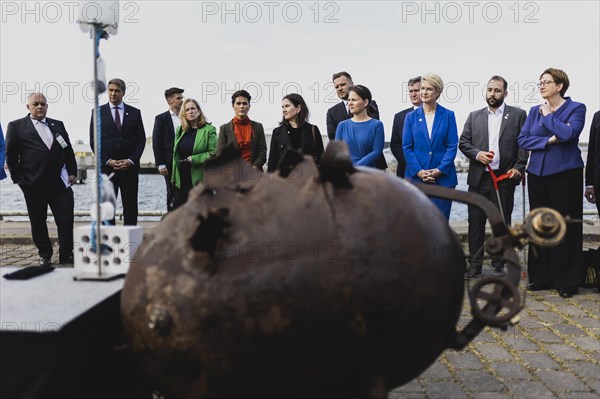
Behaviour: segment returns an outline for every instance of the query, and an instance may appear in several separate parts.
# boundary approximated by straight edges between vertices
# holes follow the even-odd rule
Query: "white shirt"
[[[181,124],[180,118],[179,118],[178,114],[174,113],[173,111],[169,110],[172,120],[174,128],[174,134],[177,130],[177,129]]]
[[[493,170],[497,170],[499,168],[500,158],[499,139],[501,123],[505,107],[504,103],[495,111],[493,111],[488,108],[488,125],[489,151],[494,151],[494,156],[490,165]]]
[[[51,149],[54,140],[54,136],[50,129],[46,123],[46,117],[41,121],[34,119],[30,117],[35,128],[43,142],[45,143],[48,149]]]
[[[435,113],[427,115],[425,115],[426,123],[429,136],[430,140],[432,136],[432,132],[434,121]]]

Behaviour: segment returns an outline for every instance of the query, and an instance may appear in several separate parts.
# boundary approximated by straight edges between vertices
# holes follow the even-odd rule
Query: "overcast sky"
[[[564,69],[572,80],[567,95],[586,104],[588,111],[582,141],[587,141],[592,114],[600,108],[600,1],[421,2],[401,1],[267,1],[249,2],[151,1],[120,1],[119,33],[101,42],[100,51],[105,63],[107,78],[120,77],[130,85],[124,101],[142,110],[147,136],[151,135],[154,116],[168,109],[162,92],[175,85],[185,89],[184,96],[198,99],[209,120],[218,127],[232,118],[230,96],[237,88],[245,88],[254,96],[250,116],[268,128],[275,127],[280,119],[281,97],[290,92],[300,92],[308,102],[312,121],[325,133],[325,111],[338,101],[330,81],[332,73],[345,70],[352,74],[354,81],[370,88],[379,105],[387,141],[390,136],[394,113],[409,107],[405,82],[410,78],[428,72],[436,72],[445,80],[446,88],[440,104],[455,111],[460,133],[468,113],[485,105],[483,94],[487,79],[497,73],[509,81],[509,103],[527,110],[541,101],[535,84],[544,69],[551,66]],[[87,140],[93,98],[89,83],[92,78],[92,41],[75,22],[77,18],[76,2],[1,1],[0,54],[1,105],[0,118],[5,131],[8,122],[26,115],[25,98],[28,93],[39,90],[46,94],[50,103],[48,116],[63,120],[72,138]],[[101,95],[101,104],[107,101],[106,95]]]

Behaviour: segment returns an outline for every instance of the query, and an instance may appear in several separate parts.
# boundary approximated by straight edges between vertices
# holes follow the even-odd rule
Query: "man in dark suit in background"
[[[155,119],[152,137],[154,158],[160,174],[165,177],[167,197],[167,210],[171,211],[173,207],[173,196],[171,180],[173,153],[174,139],[176,130],[180,125],[179,113],[182,105],[184,89],[173,87],[166,90],[164,95],[169,107],[169,110],[156,116]]]
[[[48,205],[51,209],[58,229],[59,247],[59,263],[66,264],[73,264],[73,224],[74,196],[70,186],[76,181],[77,167],[73,149],[62,121],[46,118],[48,107],[47,99],[40,93],[34,93],[28,96],[27,108],[30,115],[8,123],[6,142],[6,159],[13,182],[19,185],[24,194],[31,226],[32,236],[40,257],[39,264],[43,266],[50,266],[53,250],[46,225]]]
[[[499,76],[493,76],[488,82],[486,92],[486,100],[488,107],[472,112],[465,123],[464,129],[459,141],[459,149],[470,161],[467,180],[469,191],[485,196],[498,207],[498,202],[491,176],[487,168],[489,164],[495,175],[510,174],[510,179],[499,182],[499,192],[506,224],[510,225],[514,202],[514,192],[527,165],[528,153],[519,148],[517,140],[522,127],[526,119],[526,111],[504,104],[508,85],[505,79]],[[486,216],[478,207],[468,205],[468,232],[470,259],[470,267],[464,277],[469,279],[481,276],[482,266],[482,251],[485,235]],[[492,259],[493,274],[503,275],[503,264],[497,259]]]
[[[110,80],[108,85],[109,103],[100,107],[101,119],[101,157],[102,173],[109,175],[114,172],[112,180],[117,197],[120,188],[122,200],[125,225],[136,225],[138,213],[138,189],[140,161],[145,145],[145,133],[140,110],[126,104],[122,100],[126,91],[125,81],[116,78]],[[90,124],[90,142],[92,150],[94,150],[94,140],[93,127],[94,121],[92,112],[92,118]]]
[[[597,197],[600,192],[600,110],[594,114],[590,129],[588,149],[585,173],[585,197],[587,201],[596,205],[599,216],[600,214],[600,202]],[[597,286],[593,289],[597,294],[600,290],[600,277],[597,277]]]
[[[600,192],[600,110],[594,114],[590,129],[589,140],[585,173],[585,197],[587,201],[596,205],[599,214],[600,216],[600,202],[597,197]]]
[[[404,178],[406,163],[402,147],[402,134],[406,115],[421,105],[420,87],[421,83],[421,77],[419,76],[409,80],[407,85],[409,92],[409,96],[412,106],[395,114],[393,124],[390,145],[391,150],[398,162],[396,171],[396,175],[399,177]]]

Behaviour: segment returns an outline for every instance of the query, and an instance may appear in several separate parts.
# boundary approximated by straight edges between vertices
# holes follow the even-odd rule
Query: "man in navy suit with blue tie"
[[[47,224],[47,212],[50,205],[57,226],[59,243],[59,263],[66,264],[73,264],[73,221],[74,199],[73,192],[70,186],[76,181],[77,167],[73,150],[63,122],[45,117],[49,106],[46,97],[40,93],[33,93],[28,96],[27,105],[30,114],[25,117],[11,122],[7,126],[6,146],[6,161],[14,184],[18,184],[24,194],[31,226],[33,240],[38,250],[40,266],[50,266],[53,252],[52,244],[49,238]]]
[[[145,133],[140,110],[122,102],[127,88],[123,80],[115,78],[110,80],[108,85],[109,103],[100,107],[101,129],[101,161],[102,173],[108,175],[115,173],[111,180],[114,186],[116,196],[121,191],[124,221],[124,225],[136,225],[138,213],[138,191],[140,159],[145,147]],[[90,142],[92,150],[94,150],[93,113],[90,125]]]

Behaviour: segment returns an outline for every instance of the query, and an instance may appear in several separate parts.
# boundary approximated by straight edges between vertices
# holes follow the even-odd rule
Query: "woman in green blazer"
[[[203,181],[204,176],[203,163],[215,154],[217,143],[217,136],[215,127],[206,121],[199,104],[196,100],[189,98],[184,101],[180,113],[181,126],[178,127],[175,135],[174,148],[172,181],[175,191],[173,210],[187,201],[190,189]]]

